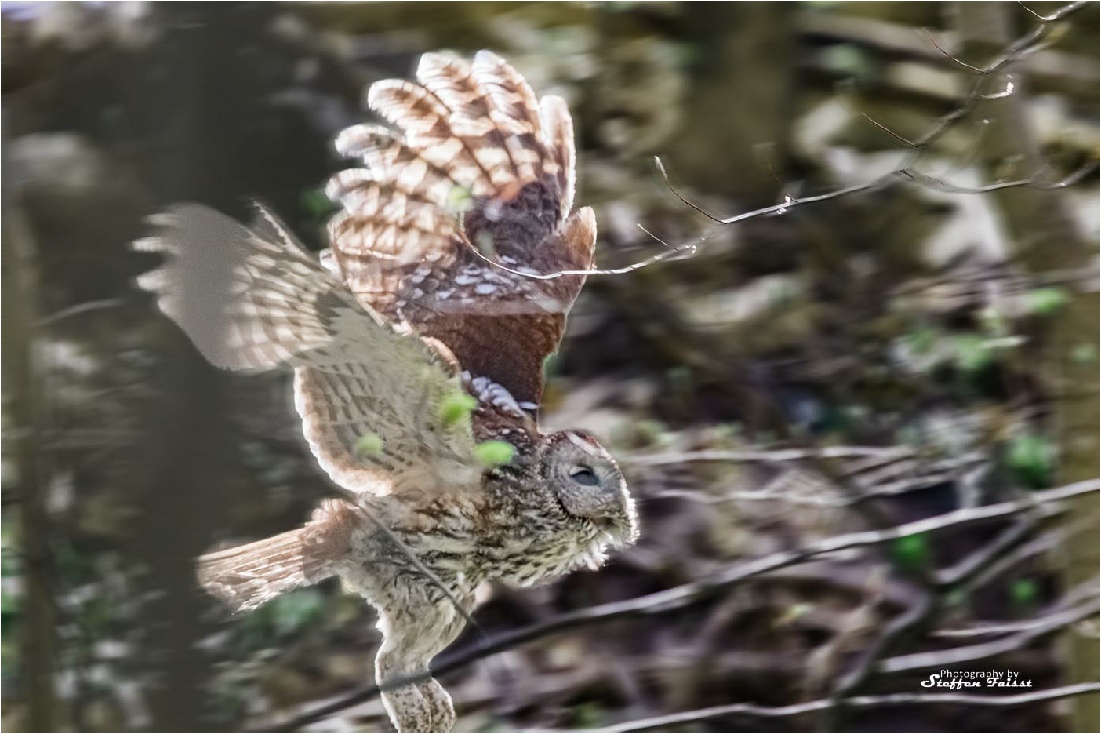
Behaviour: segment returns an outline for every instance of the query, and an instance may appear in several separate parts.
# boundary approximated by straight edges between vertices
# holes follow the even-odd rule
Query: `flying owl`
[[[286,364],[295,369],[294,398],[307,441],[319,464],[345,495],[324,501],[304,526],[264,540],[200,557],[197,572],[202,586],[237,611],[252,610],[285,591],[335,576],[377,608],[383,641],[375,662],[378,683],[427,673],[430,661],[463,629],[477,585],[492,578],[527,586],[582,565],[599,566],[608,549],[632,543],[638,534],[635,508],[617,463],[593,437],[581,431],[541,432],[537,422],[544,360],[559,347],[567,315],[592,265],[597,230],[591,208],[572,211],[575,172],[572,122],[563,99],[536,96],[520,74],[495,54],[482,50],[471,62],[438,54],[424,54],[416,72],[418,83],[384,80],[369,88],[368,105],[394,128],[358,124],[335,140],[340,154],[361,159],[364,167],[341,172],[328,184],[328,194],[342,209],[329,224],[330,248],[314,259],[273,215],[261,207],[248,227],[204,206],[180,204],[153,218],[156,233],[136,246],[168,255],[165,266],[138,279],[213,365],[234,370],[264,370]],[[382,702],[399,731],[449,731],[456,717],[450,697],[434,679],[385,691]]]

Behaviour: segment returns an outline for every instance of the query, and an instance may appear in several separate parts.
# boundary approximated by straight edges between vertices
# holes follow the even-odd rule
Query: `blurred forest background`
[[[587,728],[691,730],[1097,731],[1098,6],[1045,3],[470,3],[3,3],[3,729],[14,731],[386,730],[386,715],[370,687],[377,634],[369,607],[332,584],[298,591],[236,620],[198,591],[192,558],[220,541],[253,539],[294,527],[330,489],[301,440],[286,373],[236,377],[210,368],[131,280],[156,262],[127,248],[146,232],[143,218],[176,200],[201,201],[240,217],[252,196],[268,203],[316,250],[332,208],[320,191],[328,174],[345,166],[329,148],[336,131],[367,118],[360,101],[372,80],[410,76],[422,51],[494,49],[515,65],[539,92],[564,95],[573,110],[579,145],[579,201],[597,210],[600,266],[618,269],[705,237],[693,256],[589,280],[549,374],[546,423],[593,430],[621,460],[642,508],[643,539],[602,568],[535,589],[486,588],[477,621],[439,662],[466,731]],[[941,669],[1015,671],[1033,687],[952,691],[919,685]],[[653,163],[660,155],[678,195],[720,219],[773,207],[722,226],[678,198]]]

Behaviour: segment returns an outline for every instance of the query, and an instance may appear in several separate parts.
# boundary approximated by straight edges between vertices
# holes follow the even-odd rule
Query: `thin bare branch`
[[[654,156],[654,163],[658,171],[667,187],[672,194],[685,205],[717,224],[723,224],[722,220],[703,209],[680,194],[672,183],[666,168],[660,156]]]
[[[915,147],[915,143],[894,131],[882,123],[876,120],[862,111],[858,110],[859,114],[869,123],[904,145],[909,148]]]
[[[967,638],[1009,634],[1028,630],[1040,624],[1046,624],[1051,614],[1060,613],[1073,606],[1098,594],[1097,583],[1081,584],[1067,592],[1056,604],[1050,606],[1049,611],[1040,617],[1012,622],[978,624],[966,628],[958,629],[939,630],[934,633],[935,637],[952,638]]]
[[[818,449],[740,450],[710,450],[642,455],[638,454],[618,457],[620,462],[631,465],[644,466],[678,465],[691,462],[753,462],[778,463],[804,460],[816,457],[826,459],[859,458],[895,458],[913,455],[912,449],[895,447],[838,446]]]
[[[984,74],[983,70],[978,67],[974,66],[963,61],[953,54],[945,49],[938,43],[934,34],[930,29],[924,28],[923,30],[930,44],[951,61],[963,68],[977,74]]]
[[[661,240],[657,240],[671,249],[624,267],[607,269],[585,269],[563,270],[550,273],[540,273],[513,269],[486,256],[470,243],[466,243],[467,250],[483,262],[496,269],[518,276],[534,280],[548,281],[570,276],[590,276],[623,275],[660,262],[671,261],[688,258],[695,255],[700,244],[712,235],[708,234],[684,245],[670,246]],[[648,234],[648,230],[642,229]]]
[[[796,207],[830,200],[865,191],[869,191],[887,185],[892,176],[888,175],[866,183],[858,184],[824,194],[802,197],[794,199],[789,197],[782,203],[732,216],[721,220],[722,224],[726,225],[739,223],[753,218],[783,214]]]
[[[1015,567],[1023,561],[1059,547],[1069,538],[1080,532],[1088,531],[1096,533],[1096,525],[1091,527],[1087,521],[1068,524],[1058,529],[1048,531],[1037,538],[1016,548],[1012,551],[996,559],[969,581],[969,587],[975,589],[980,588],[999,576],[1007,570]]]
[[[1101,600],[1096,598],[1033,622],[1014,634],[998,640],[933,652],[924,652],[897,656],[883,660],[876,667],[880,672],[891,673],[949,667],[989,658],[1024,647],[1039,638],[1052,634],[1086,618],[1096,617],[1101,608]],[[1098,585],[1095,579],[1093,585]]]
[[[954,565],[937,573],[936,580],[941,587],[950,587],[966,584],[980,574],[994,562],[1016,546],[1035,529],[1037,522],[1035,517],[1026,514],[991,541],[974,550]]]
[[[1097,162],[1091,160],[1066,177],[1056,181],[1045,181],[1041,179],[1046,171],[1041,170],[1026,178],[992,183],[979,186],[961,186],[912,169],[898,172],[913,181],[931,188],[951,193],[968,194],[982,194],[1012,188],[1027,187],[1051,190],[1064,188],[1076,184],[1097,169]]]
[[[938,704],[972,705],[994,707],[1009,707],[1073,697],[1097,692],[1101,686],[1097,683],[1064,686],[1013,695],[996,695],[986,696],[948,693],[926,694],[892,694],[876,696],[855,696],[847,702],[853,707],[859,709]],[[817,700],[783,707],[765,707],[746,704],[733,704],[622,723],[600,730],[606,732],[634,732],[668,728],[681,724],[704,721],[727,716],[745,716],[763,718],[785,718],[823,711],[832,706],[829,700]]]
[[[985,101],[1001,99],[1008,97],[1015,93],[1016,86],[1011,76],[1007,75],[1006,80],[1006,84],[1002,91],[981,95],[980,98]]]
[[[41,328],[51,325],[59,321],[84,313],[113,308],[123,305],[123,299],[104,299],[77,304],[68,308],[63,309],[36,321],[35,326]]]
[[[1086,0],[1079,0],[1069,4],[1046,16],[1037,13],[1022,2],[1018,2],[1024,9],[1045,24],[1061,20],[1078,10],[1089,4]]]

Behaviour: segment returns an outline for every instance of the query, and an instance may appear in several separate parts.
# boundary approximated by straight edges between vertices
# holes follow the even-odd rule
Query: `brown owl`
[[[571,213],[575,174],[572,123],[562,99],[536,97],[523,78],[497,55],[482,51],[470,62],[437,54],[424,55],[417,70],[418,84],[389,79],[371,86],[368,104],[398,130],[362,125],[344,131],[335,142],[340,153],[361,158],[366,167],[338,173],[327,190],[343,209],[330,224],[331,248],[315,260],[266,209],[248,227],[198,205],[179,205],[153,219],[159,231],[137,246],[169,255],[167,264],[138,280],[213,364],[234,370],[262,370],[286,364],[295,368],[295,402],[307,440],[319,464],[346,495],[323,502],[303,528],[199,558],[198,571],[202,586],[238,611],[254,609],[282,592],[336,575],[376,607],[384,639],[375,664],[378,682],[427,672],[430,661],[460,633],[476,587],[490,578],[525,585],[603,560],[607,548],[631,543],[638,533],[635,510],[618,465],[594,438],[578,430],[543,434],[536,423],[544,361],[559,345],[568,311],[584,282],[584,274],[553,275],[592,268],[596,233],[593,212],[587,208]],[[398,731],[448,731],[455,719],[450,696],[432,678],[384,693],[383,701]]]

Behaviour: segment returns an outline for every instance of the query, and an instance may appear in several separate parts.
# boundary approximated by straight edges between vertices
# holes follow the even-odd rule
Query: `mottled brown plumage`
[[[259,370],[286,364],[295,368],[295,402],[308,444],[321,466],[347,496],[322,503],[305,527],[199,559],[199,583],[237,611],[251,610],[290,589],[336,575],[377,608],[384,639],[375,664],[379,682],[425,672],[432,658],[461,632],[476,586],[491,578],[528,585],[583,564],[598,566],[608,548],[632,542],[637,533],[634,507],[616,463],[593,437],[577,431],[542,434],[534,417],[542,389],[542,361],[558,347],[568,311],[584,281],[582,274],[544,280],[527,276],[590,269],[596,233],[592,211],[572,213],[574,153],[569,115],[559,99],[537,99],[518,73],[493,54],[481,52],[472,63],[428,53],[418,68],[419,85],[389,80],[371,87],[369,104],[400,131],[361,126],[340,135],[338,148],[363,158],[365,167],[337,175],[328,190],[345,207],[330,226],[331,248],[315,261],[265,209],[248,228],[202,206],[178,205],[156,219],[158,232],[138,247],[168,254],[166,266],[140,279],[207,358],[223,368]],[[383,693],[383,702],[399,731],[449,731],[454,719],[450,697],[430,678]],[[489,441],[509,443],[511,459],[487,467],[478,446]],[[464,395],[474,398],[470,415],[463,413]]]
[[[330,182],[327,193],[344,208],[330,224],[331,263],[363,303],[390,317],[408,320],[420,333],[441,340],[468,371],[492,378],[526,406],[540,403],[543,361],[558,348],[568,311],[585,281],[580,274],[543,280],[515,273],[543,275],[591,268],[597,228],[591,208],[571,213],[574,187],[574,145],[570,115],[562,99],[547,96],[540,103],[522,77],[495,54],[482,51],[472,63],[434,53],[423,56],[417,72],[420,85],[391,79],[373,85],[367,98],[372,108],[399,130],[361,124],[340,134],[335,145],[342,154],[363,159],[364,168],[343,171]]]

